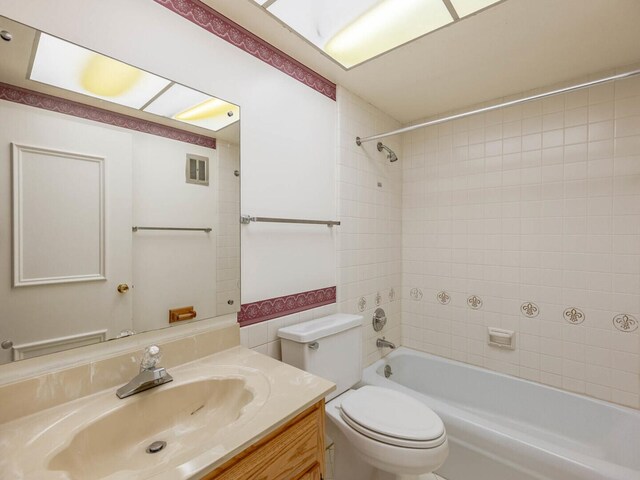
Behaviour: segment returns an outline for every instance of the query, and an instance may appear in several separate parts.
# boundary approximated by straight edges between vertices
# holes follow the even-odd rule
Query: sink
[[[174,381],[120,400],[115,393],[119,385],[7,422],[0,424],[0,478],[50,480],[88,480],[100,478],[107,480],[151,479],[156,480],[189,480],[198,479],[244,450],[258,439],[324,396],[332,387],[331,383],[265,356],[237,346],[191,362],[169,368]],[[47,395],[45,383],[41,394]],[[70,384],[68,388],[77,388],[77,384]],[[147,453],[147,449],[158,451]]]
[[[47,468],[66,472],[70,478],[89,479],[104,478],[116,472],[137,471],[151,467],[176,453],[193,455],[199,444],[197,437],[200,433],[209,436],[240,419],[244,409],[254,398],[253,393],[248,389],[244,378],[216,378],[197,381],[146,392],[117,408],[98,418],[75,433],[69,444],[52,458]],[[147,447],[155,441],[166,442],[166,447],[153,454],[146,452]]]

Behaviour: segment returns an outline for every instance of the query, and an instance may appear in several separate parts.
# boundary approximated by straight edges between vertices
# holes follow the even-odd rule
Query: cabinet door
[[[250,479],[269,480],[291,480],[303,478],[307,480],[313,479],[320,480],[324,461],[324,401],[321,401],[288,423],[204,477],[204,480],[246,480]]]

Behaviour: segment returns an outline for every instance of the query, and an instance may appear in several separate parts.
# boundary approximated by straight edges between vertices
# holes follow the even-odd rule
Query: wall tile
[[[640,81],[634,79],[600,86],[523,105],[516,111],[501,111],[490,117],[477,115],[455,124],[451,143],[446,128],[428,128],[401,138],[404,151],[416,152],[419,158],[400,162],[402,170],[401,206],[402,226],[402,344],[414,348],[640,409],[640,334],[620,332],[612,325],[613,316],[625,312],[638,318],[640,311]],[[486,326],[506,327],[517,332],[518,340],[516,352],[497,351],[486,345]],[[582,323],[572,324],[562,317],[566,308],[577,308],[585,315]],[[520,313],[522,303],[536,303],[538,315],[529,319]],[[483,309],[471,310],[465,303],[472,294],[483,298]],[[425,295],[421,301],[410,300],[409,291],[418,287]],[[436,300],[442,290],[452,297],[444,306]]]

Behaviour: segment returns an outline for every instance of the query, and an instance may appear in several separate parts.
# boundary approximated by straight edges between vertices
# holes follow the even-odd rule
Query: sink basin
[[[116,472],[135,471],[148,468],[177,453],[193,456],[200,443],[196,437],[200,434],[211,436],[240,418],[244,409],[254,398],[254,394],[248,389],[244,378],[218,378],[202,380],[153,390],[139,394],[130,401],[100,417],[75,433],[69,444],[52,458],[48,465],[48,469],[65,471],[70,478],[89,479],[104,478]],[[165,441],[167,446],[155,454],[147,453],[146,448],[155,441]]]

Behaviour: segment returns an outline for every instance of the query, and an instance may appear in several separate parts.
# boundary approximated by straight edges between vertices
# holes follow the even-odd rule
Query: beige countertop
[[[237,346],[170,369],[173,382],[121,400],[116,397],[114,387],[4,423],[0,425],[0,478],[48,480],[106,478],[112,480],[147,478],[160,479],[185,479],[198,478],[219,466],[324,397],[336,387],[333,383],[242,347]],[[170,407],[175,404],[177,410],[187,408],[183,393],[195,383],[214,386],[206,394],[211,400],[198,419],[197,409],[185,417]],[[214,391],[224,378],[229,382],[244,382],[243,398],[236,393],[226,394]],[[144,453],[144,445],[155,439],[167,441],[167,447],[161,452],[152,455]],[[234,406],[241,416],[227,424],[220,418],[235,418]],[[176,389],[173,396],[167,395],[169,389]],[[218,408],[215,401],[228,406]]]

